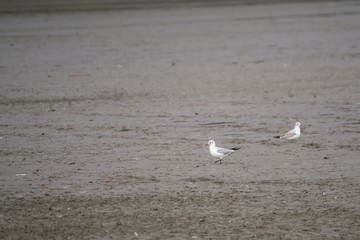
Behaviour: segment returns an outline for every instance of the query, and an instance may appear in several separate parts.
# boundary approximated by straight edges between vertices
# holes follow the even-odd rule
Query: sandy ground
[[[244,5],[229,4],[215,7],[211,5],[104,11],[25,12],[0,15],[0,157],[1,161],[0,188],[0,239],[359,239],[360,228],[360,2],[338,2]],[[223,164],[215,164],[205,144],[211,139],[223,147],[242,147],[239,151],[225,158]],[[303,124],[301,139],[293,143],[272,138],[292,128],[296,120]]]

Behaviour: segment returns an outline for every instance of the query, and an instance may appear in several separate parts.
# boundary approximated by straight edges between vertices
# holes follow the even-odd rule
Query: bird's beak
[[[209,144],[204,145],[207,146],[209,146]]]

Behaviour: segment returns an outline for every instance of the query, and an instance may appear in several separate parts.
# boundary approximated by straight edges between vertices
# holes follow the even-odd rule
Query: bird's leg
[[[241,164],[244,170],[246,170],[247,169],[244,163],[242,161]]]
[[[220,162],[221,165],[221,161],[222,159],[221,158],[217,160],[216,159],[215,164],[218,162]]]

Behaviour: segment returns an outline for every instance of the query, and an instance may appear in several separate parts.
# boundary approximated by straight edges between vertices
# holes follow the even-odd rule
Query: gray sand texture
[[[0,200],[0,239],[359,239],[360,232],[360,2],[354,1],[277,3],[248,5],[229,1],[223,4],[210,1],[196,4],[185,3],[147,8],[82,9],[75,10],[0,12],[0,164]],[[242,148],[223,159],[223,164],[216,163],[205,144],[213,138],[218,146]],[[302,123],[302,135],[297,141],[289,141],[273,138],[293,128],[296,120]]]

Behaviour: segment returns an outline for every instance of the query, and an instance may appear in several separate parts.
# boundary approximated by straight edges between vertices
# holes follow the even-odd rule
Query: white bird
[[[209,148],[209,149],[211,156],[218,158],[220,159],[214,162],[216,163],[220,161],[221,164],[222,158],[235,151],[236,150],[241,149],[239,148],[225,148],[217,147],[214,140],[211,140],[205,145],[210,147]]]
[[[301,126],[300,122],[296,122],[295,125],[294,129],[291,130],[284,134],[285,135],[278,136],[278,138],[282,139],[293,140],[298,139],[300,137],[301,133],[301,131],[300,126]]]

